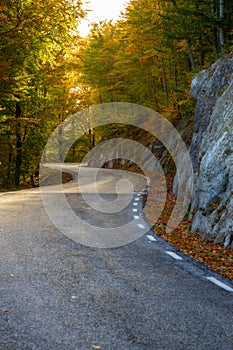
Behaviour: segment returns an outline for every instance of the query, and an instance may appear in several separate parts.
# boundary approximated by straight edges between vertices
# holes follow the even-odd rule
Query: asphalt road
[[[233,350],[233,294],[230,290],[233,284],[189,258],[184,256],[173,247],[155,235],[156,241],[151,241],[151,231],[146,235],[129,244],[109,249],[100,249],[82,245],[60,232],[50,220],[45,209],[38,189],[0,194],[0,350],[89,350],[93,349],[114,350],[218,350]],[[116,227],[121,223],[127,224],[132,219],[133,213],[132,209],[136,194],[146,184],[141,178],[134,177],[135,193],[131,202],[119,215],[99,214],[86,203],[73,183],[65,186],[67,200],[73,208],[75,214],[81,216],[83,220],[100,227]],[[105,200],[114,200],[115,194],[113,190],[116,182],[122,175],[114,171],[109,171],[98,185]],[[215,278],[229,288],[229,292],[210,281],[206,277]],[[87,186],[86,191],[92,201],[91,186]],[[137,220],[133,220],[135,231],[139,230]],[[176,259],[169,252],[177,253],[181,260]],[[56,202],[56,196],[53,192],[52,197]],[[97,201],[94,194],[93,203]]]

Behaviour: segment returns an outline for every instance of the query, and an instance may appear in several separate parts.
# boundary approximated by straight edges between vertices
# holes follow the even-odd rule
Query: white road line
[[[138,203],[133,203],[134,206],[138,206]]]
[[[138,209],[133,209],[133,212],[138,212]]]
[[[177,260],[182,260],[184,259],[175,253],[170,251],[166,251],[166,253],[172,257]]]
[[[146,227],[142,224],[137,224],[138,227],[144,229]]]
[[[139,218],[139,216],[134,216],[134,219],[138,220]]]
[[[226,291],[233,292],[233,289],[227,285],[221,282],[217,279],[213,277],[206,277],[206,279],[212,282],[222,288],[226,290]]]
[[[158,241],[153,237],[155,236],[149,235],[147,235],[147,237],[150,241],[154,242]]]
[[[141,199],[139,198],[135,198],[135,201],[139,201]]]

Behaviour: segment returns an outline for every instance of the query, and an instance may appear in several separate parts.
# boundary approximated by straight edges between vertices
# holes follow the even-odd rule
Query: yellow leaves
[[[125,49],[125,51],[129,53],[130,55],[134,55],[134,54],[138,53],[138,48],[135,44],[131,43],[133,44],[129,44]]]
[[[102,347],[97,345],[93,345],[92,348],[93,349],[99,350],[97,349],[102,349]]]
[[[142,65],[146,64],[154,62],[153,61],[153,57],[150,55],[145,55],[141,57],[140,56],[139,60]]]
[[[178,48],[181,53],[181,51],[185,52],[187,48],[187,44],[185,40],[182,40],[178,42]]]
[[[6,15],[0,14],[0,21],[3,22],[8,22],[8,17]]]
[[[4,5],[0,5],[0,13],[6,12],[10,12],[9,11],[8,7]]]

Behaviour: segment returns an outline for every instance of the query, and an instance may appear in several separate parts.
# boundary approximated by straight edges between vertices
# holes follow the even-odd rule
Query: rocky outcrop
[[[217,242],[225,242],[226,246],[232,241],[233,229],[233,58],[229,57],[223,60],[219,60],[208,69],[201,72],[193,79],[191,89],[191,95],[197,100],[195,116],[195,120],[196,124],[190,150],[195,175],[194,185],[194,189],[191,206],[191,213],[193,217],[192,229],[207,237],[211,237]]]

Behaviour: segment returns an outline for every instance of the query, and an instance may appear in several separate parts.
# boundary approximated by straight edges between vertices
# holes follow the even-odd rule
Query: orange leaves
[[[125,49],[125,51],[129,53],[131,55],[137,54],[138,52],[138,47],[134,44],[132,43],[128,45]]]
[[[183,220],[179,225],[174,231],[170,233],[166,233],[166,223],[169,217],[175,202],[171,189],[167,193],[167,200],[162,214],[158,220],[154,227],[156,231],[156,233],[179,248],[180,250],[217,272],[221,274],[229,279],[233,280],[233,251],[229,248],[225,249],[220,245],[214,243],[203,239],[199,236],[191,231],[191,222]],[[171,184],[173,179],[169,176],[166,181]],[[153,212],[154,208],[150,206],[149,210],[152,214],[153,218]]]

